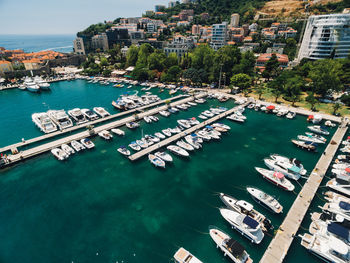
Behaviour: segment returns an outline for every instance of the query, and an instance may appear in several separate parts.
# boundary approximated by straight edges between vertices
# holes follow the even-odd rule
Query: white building
[[[164,49],[165,54],[168,55],[171,53],[176,53],[179,58],[189,52],[189,50],[193,48],[194,46],[194,42],[193,38],[187,37],[185,37],[181,35],[176,35],[178,36],[175,36],[172,42],[167,45]]]
[[[327,15],[310,16],[307,23],[298,56],[298,62],[303,58],[306,58],[314,60],[328,58],[345,58],[349,55],[350,49],[350,14],[331,14]]]
[[[83,55],[87,54],[85,52],[84,41],[83,43],[83,38],[79,37],[77,37],[73,42],[74,48],[74,53],[76,54]]]
[[[106,33],[102,33],[97,35],[96,35],[92,37],[91,41],[91,45],[93,49],[100,49],[104,51],[107,51],[109,49],[108,44],[108,39]]]
[[[240,15],[237,13],[235,13],[231,15],[230,26],[234,27],[238,27],[239,25],[239,21]]]
[[[220,24],[213,24],[212,27],[212,38],[210,44],[211,47],[215,50],[217,50],[226,45],[227,41],[228,33],[227,35],[228,23],[226,22],[224,22]]]

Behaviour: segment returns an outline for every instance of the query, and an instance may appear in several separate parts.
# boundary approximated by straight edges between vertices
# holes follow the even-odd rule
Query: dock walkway
[[[190,134],[195,131],[202,128],[231,114],[236,111],[239,106],[235,107],[222,113],[204,121],[190,128],[172,136],[153,145],[134,154],[130,156],[129,157],[130,160],[134,161],[150,153],[175,141],[180,139],[185,136]],[[247,106],[245,105],[241,105],[242,107]]]
[[[333,159],[344,136],[348,129],[347,126],[342,123],[337,130],[331,140],[324,152],[317,163],[313,171],[297,197],[273,239],[269,245],[265,253],[259,263],[279,263],[283,261],[296,234],[313,199],[318,189],[327,170]]]
[[[3,153],[12,149],[22,147],[48,139],[81,129],[86,127],[90,125],[93,125],[108,121],[130,114],[137,113],[140,111],[144,111],[144,110],[149,108],[158,106],[162,104],[165,104],[166,102],[176,100],[185,96],[183,95],[179,95],[174,97],[163,100],[147,105],[134,109],[126,111],[111,115],[107,117],[88,122],[80,125],[76,125],[72,127],[62,130],[47,134],[41,136],[26,140],[22,142],[17,143],[0,148],[0,153]]]
[[[65,144],[69,143],[74,140],[80,140],[87,137],[97,134],[102,131],[122,126],[129,122],[134,121],[142,120],[143,117],[152,115],[156,114],[160,111],[168,109],[168,105],[165,105],[137,114],[137,116],[133,115],[122,119],[93,128],[93,134],[86,130],[67,137],[63,138],[26,150],[22,151],[17,154],[8,156],[9,163],[4,166],[6,167],[12,165],[16,163],[49,151],[54,148],[58,147],[65,143]],[[187,97],[181,100],[170,103],[170,106],[174,106],[182,104],[202,97],[206,94],[199,94],[199,95]]]

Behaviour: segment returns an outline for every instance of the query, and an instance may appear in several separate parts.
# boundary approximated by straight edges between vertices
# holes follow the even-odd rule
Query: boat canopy
[[[350,173],[350,168],[346,168],[345,171],[349,173]]]
[[[270,105],[265,108],[269,110],[274,110],[275,108],[275,106],[271,105]]]
[[[339,203],[339,207],[345,210],[349,211],[350,209],[350,203],[344,202],[345,201],[340,201]]]
[[[251,228],[256,229],[258,227],[259,223],[252,218],[248,216],[247,216],[243,219],[243,223],[244,223],[250,227]]]
[[[274,172],[273,176],[279,179],[280,179],[284,178],[284,174],[279,172]]]
[[[302,169],[294,165],[290,168],[289,169],[289,170],[295,173],[300,173],[301,170]]]
[[[349,241],[350,241],[349,229],[348,229],[341,225],[337,223],[333,222],[327,226],[327,230],[331,233],[332,233]]]
[[[245,250],[244,247],[235,240],[233,239],[229,239],[226,243],[228,251],[235,257],[239,257],[243,254]]]

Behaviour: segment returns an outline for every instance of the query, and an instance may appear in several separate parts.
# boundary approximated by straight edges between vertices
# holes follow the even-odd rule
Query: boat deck
[[[293,204],[277,232],[277,233],[269,245],[265,253],[259,263],[278,263],[283,261],[289,249],[311,203],[318,189],[327,170],[333,159],[344,136],[348,129],[348,128],[343,122],[337,130],[316,165],[309,177]]]
[[[130,156],[129,157],[130,160],[134,161],[152,152],[157,150],[162,147],[163,147],[192,133],[197,130],[202,128],[231,114],[238,109],[238,107],[242,106],[246,106],[244,103],[243,105],[237,106],[227,111],[215,116],[200,123],[192,127],[172,136],[153,145],[134,154]]]

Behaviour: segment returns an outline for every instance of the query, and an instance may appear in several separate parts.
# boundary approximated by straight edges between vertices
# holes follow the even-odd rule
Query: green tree
[[[262,96],[264,93],[266,89],[264,85],[265,84],[258,84],[255,89],[255,91],[258,95],[258,99],[261,100]]]
[[[165,54],[161,51],[158,51],[158,50],[153,53],[149,55],[148,60],[148,68],[151,70],[163,71],[164,67],[164,63],[166,58]]]
[[[166,58],[164,64],[166,69],[170,69],[173,66],[177,66],[178,64],[178,58],[176,54],[177,53],[170,53]]]
[[[131,46],[130,46],[127,52],[126,58],[127,62],[127,66],[135,66],[137,62],[138,58],[138,56],[139,48],[137,46],[133,45]]]
[[[304,85],[304,81],[300,76],[296,75],[292,76],[288,76],[288,77],[286,80],[283,93],[284,93],[284,98],[292,102],[292,106],[294,106],[296,102],[300,101],[301,99],[302,92],[302,88]],[[283,74],[282,72],[281,76]],[[289,71],[284,71],[287,72]]]
[[[150,44],[146,43],[140,46],[138,53],[138,58],[136,64],[136,66],[141,67],[145,67],[148,65],[147,60],[148,62],[148,57],[152,54],[154,50],[152,46]]]
[[[139,81],[143,81],[148,80],[148,69],[144,67],[136,67],[133,71],[131,75],[132,75],[132,77]]]
[[[245,95],[246,97],[250,91],[250,89],[252,81],[251,77],[248,75],[243,73],[239,73],[232,76],[230,80],[232,85],[239,88]]]
[[[336,115],[337,111],[341,108],[341,104],[337,102],[338,103],[334,103],[333,106],[333,115]]]
[[[167,79],[168,81],[166,82],[176,82],[178,81],[181,74],[181,68],[179,66],[175,65],[175,66],[170,67],[168,71],[167,72]]]
[[[315,97],[314,92],[308,92],[308,96],[305,98],[306,102],[308,102],[310,104],[312,112],[313,111],[317,110],[316,109],[316,104],[318,104],[318,99]]]
[[[243,73],[247,74],[252,77],[255,75],[255,66],[256,60],[253,52],[247,51],[249,52],[244,52],[242,55],[242,60],[241,58],[240,63],[234,66],[233,71],[234,74]]]
[[[262,76],[267,79],[270,80],[270,78],[274,78],[278,76],[280,72],[280,65],[277,58],[276,54],[272,54],[271,58],[266,62],[264,71],[262,72]]]
[[[204,69],[207,73],[211,72],[214,58],[214,50],[211,48],[206,44],[202,44],[195,48],[193,52],[191,54],[191,58],[192,64],[191,62],[191,67],[197,69],[197,70],[202,69]]]

